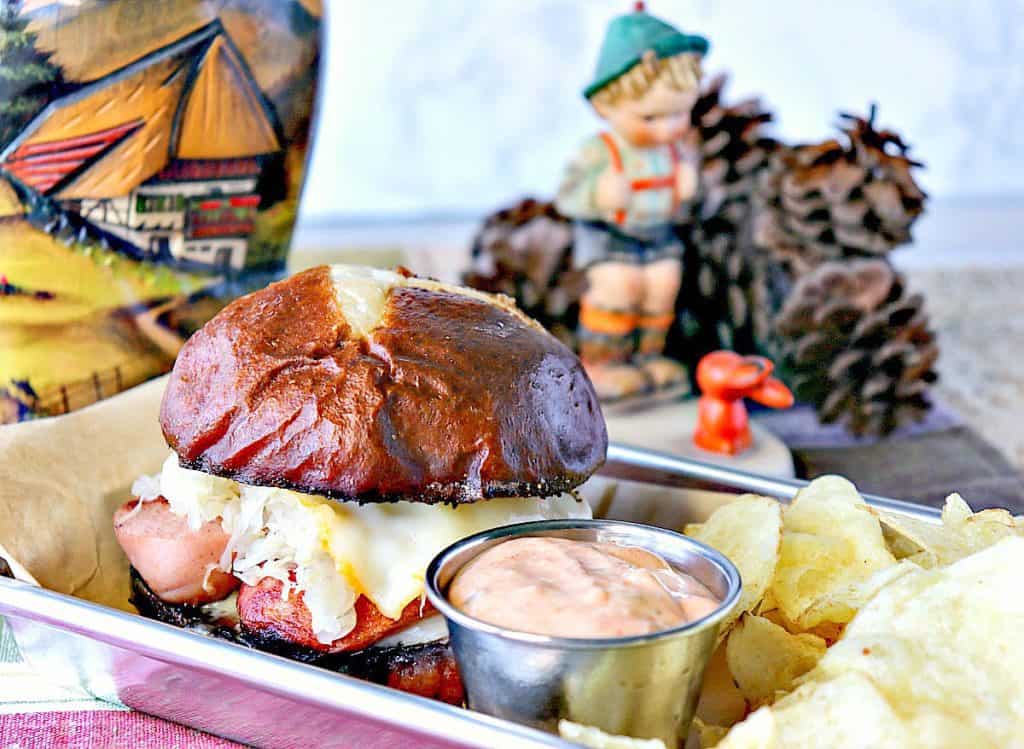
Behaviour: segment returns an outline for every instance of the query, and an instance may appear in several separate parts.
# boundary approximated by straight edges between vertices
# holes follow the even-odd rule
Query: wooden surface
[[[987,507],[1005,507],[1015,514],[1024,513],[1024,483],[1018,470],[992,445],[966,425],[902,439],[850,446],[794,449],[798,472],[807,477],[830,473],[839,473],[852,479],[862,491],[941,507],[946,496],[953,491],[959,492],[975,510]]]

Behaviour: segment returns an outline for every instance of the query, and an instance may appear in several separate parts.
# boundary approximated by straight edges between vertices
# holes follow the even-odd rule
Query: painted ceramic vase
[[[65,413],[167,371],[184,339],[233,296],[270,281],[284,270],[305,168],[317,80],[322,18],[321,0],[0,0],[0,422]]]

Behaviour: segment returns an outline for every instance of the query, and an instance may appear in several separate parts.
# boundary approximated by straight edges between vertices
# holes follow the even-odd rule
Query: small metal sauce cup
[[[714,648],[722,619],[736,604],[742,583],[736,567],[719,552],[674,531],[634,523],[608,520],[554,520],[511,525],[476,534],[451,545],[432,560],[425,577],[428,600],[446,617],[452,646],[471,709],[556,733],[560,718],[597,727],[606,732],[640,738],[661,738],[670,749],[683,744],[696,706],[704,671]],[[722,601],[718,609],[702,619],[653,634],[604,639],[557,637],[514,631],[473,618],[454,607],[447,598],[447,589],[459,570],[473,558],[494,545],[516,537],[545,536],[639,547],[656,553],[677,569],[693,576]]]

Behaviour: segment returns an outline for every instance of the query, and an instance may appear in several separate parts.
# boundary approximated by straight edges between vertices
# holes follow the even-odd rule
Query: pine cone
[[[687,248],[683,284],[678,305],[681,323],[670,337],[668,353],[693,365],[704,354],[721,347],[750,352],[756,347],[756,341],[770,332],[771,269],[751,256],[750,229],[755,189],[761,173],[768,168],[774,153],[782,146],[766,132],[773,116],[755,99],[729,105],[723,103],[722,96],[727,79],[720,75],[710,80],[692,110],[692,122],[700,137],[702,158],[701,198],[692,214],[679,225],[679,232]]]
[[[490,215],[473,240],[471,268],[463,275],[463,282],[469,286],[494,293],[502,293],[512,297],[520,308],[540,322],[568,345],[572,345],[578,314],[578,303],[584,287],[583,273],[572,268],[571,252],[572,236],[571,222],[556,210],[553,203],[527,198],[514,205]]]
[[[814,403],[823,422],[845,421],[854,434],[887,434],[904,423],[922,418],[930,406],[926,396],[927,387],[938,378],[933,368],[939,353],[919,294],[907,294],[902,277],[885,260],[860,260],[844,262],[827,262],[797,281],[776,322],[781,366],[790,376],[788,381],[800,399]]]
[[[768,136],[765,128],[773,116],[764,110],[755,98],[730,106],[722,103],[722,93],[726,83],[726,76],[718,76],[709,82],[692,110],[692,124],[699,134],[701,158],[701,195],[692,215],[680,223],[680,229],[697,248],[702,257],[719,266],[736,246],[752,210],[752,199],[759,174],[769,165],[771,156],[779,147],[778,142]]]
[[[757,190],[756,220],[753,229],[754,243],[773,252],[779,261],[789,266],[797,276],[826,261],[844,258],[883,256],[911,239],[910,227],[923,210],[926,195],[913,180],[912,169],[922,165],[906,156],[909,148],[895,132],[874,129],[875,110],[873,106],[867,119],[848,114],[841,114],[843,138],[830,140],[820,144],[795,146],[776,152],[770,167],[762,173]]]
[[[722,104],[722,94],[727,82],[726,75],[719,75],[709,81],[692,109],[691,122],[699,136],[702,160],[701,177],[702,200],[698,212],[703,227],[712,237],[723,233],[735,237],[736,230],[747,218],[757,176],[768,164],[771,156],[779,147],[778,142],[766,134],[765,127],[772,119],[772,115],[763,109],[757,98],[730,105]]]
[[[907,330],[873,330],[872,336],[858,334],[852,354],[846,351],[843,335],[852,335],[854,330],[834,332],[827,309],[823,321],[801,328],[787,317],[802,306],[802,280],[824,268],[840,268],[863,258],[880,258],[910,238],[910,227],[922,211],[925,195],[917,186],[910,171],[919,164],[906,157],[907,147],[894,132],[874,130],[874,109],[867,119],[844,115],[843,138],[814,145],[774,148],[758,172],[745,219],[737,226],[714,216],[686,234],[692,245],[687,258],[688,281],[680,298],[680,332],[672,341],[674,355],[689,360],[715,348],[728,348],[744,353],[763,353],[789,363],[798,396],[817,405],[824,421],[846,420],[859,433],[887,433],[928,406],[922,394],[935,373],[930,372],[935,350],[930,334],[926,369],[901,386],[898,396],[885,393],[886,373],[881,374],[866,391],[848,383],[838,388],[836,379],[857,355],[860,363],[867,352],[884,359],[895,351]],[[888,302],[911,304],[916,316],[914,324],[927,334],[927,321],[919,298],[904,299],[902,282],[894,278],[885,288],[894,295]],[[880,388],[878,399],[866,398]]]

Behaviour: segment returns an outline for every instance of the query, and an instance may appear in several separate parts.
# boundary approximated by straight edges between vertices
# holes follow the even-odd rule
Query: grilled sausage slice
[[[282,582],[266,576],[255,585],[242,585],[239,591],[238,604],[239,615],[243,628],[250,633],[258,632],[263,639],[279,639],[317,651],[337,653],[364,649],[389,634],[408,626],[424,616],[433,612],[433,608],[416,600],[407,605],[398,620],[387,619],[364,595],[358,598],[355,605],[357,620],[355,628],[346,635],[330,644],[322,643],[313,635],[311,614],[305,604],[302,591],[294,591],[285,599],[282,594]]]
[[[190,529],[187,519],[172,512],[166,500],[162,498],[138,505],[137,501],[130,501],[119,508],[114,516],[115,535],[131,564],[143,578],[156,596],[169,603],[197,605],[223,599],[239,586],[239,579],[216,568],[228,541],[228,536],[217,519],[206,523],[197,530]]]

